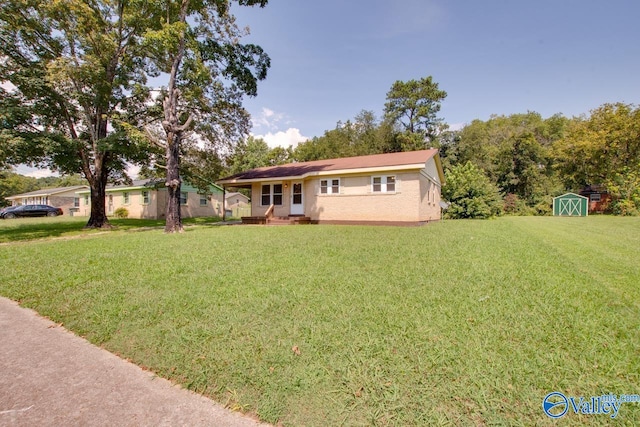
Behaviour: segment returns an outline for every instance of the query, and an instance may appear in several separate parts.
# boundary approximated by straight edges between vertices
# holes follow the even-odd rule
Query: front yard
[[[58,227],[33,235],[43,240],[27,241],[29,222],[0,222],[0,295],[17,300],[101,346],[163,376],[238,410],[257,414],[262,420],[287,425],[463,425],[606,424],[612,421],[608,415],[578,415],[570,411],[561,421],[550,420],[542,410],[542,398],[552,390],[583,397],[640,393],[640,219],[608,217],[571,218],[512,217],[489,221],[447,221],[417,228],[334,226],[262,227],[194,225],[181,235],[164,235],[161,230],[123,228],[111,232],[86,234],[60,218]],[[640,424],[640,403],[625,403],[614,421],[618,425]],[[46,239],[70,234],[76,239]]]

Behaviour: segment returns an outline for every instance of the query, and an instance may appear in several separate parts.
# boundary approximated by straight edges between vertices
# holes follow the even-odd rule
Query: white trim
[[[294,181],[290,183],[291,192],[290,190],[290,215],[304,215],[304,185],[303,181]],[[294,196],[299,193],[294,193],[294,189],[296,185],[300,185],[300,203],[298,204],[294,203]]]
[[[370,181],[370,194],[393,194],[398,193],[398,179],[397,175],[372,175]],[[388,191],[388,179],[393,176],[394,181],[393,183],[394,187],[394,191]],[[380,178],[380,191],[375,191],[374,186],[374,181],[376,178]]]
[[[419,170],[426,168],[426,163],[417,163],[419,164],[402,165],[396,166],[392,165],[386,166],[365,168],[343,169],[338,170],[320,171],[309,172],[298,176],[280,176],[272,178],[265,178],[226,180],[217,181],[219,183],[224,185],[261,182],[282,181],[283,179],[290,180],[303,180],[309,177],[316,176],[350,175],[353,174],[369,174],[379,172],[384,172],[390,174],[397,174],[396,171]]]
[[[575,196],[588,200],[588,198],[584,196],[575,193],[570,192],[557,196],[553,198],[554,200],[558,198],[565,197],[563,196],[571,195]]]
[[[284,185],[281,179],[280,181],[276,182],[271,182],[267,183],[261,182],[260,185],[260,189],[259,193],[260,199],[260,206],[264,207],[265,206],[269,206],[274,203],[274,185],[282,185],[282,192],[278,193],[282,198],[282,202],[276,206],[285,206],[284,199]],[[265,185],[269,186],[269,203],[265,205],[262,199],[263,194],[262,191],[262,187]]]
[[[441,188],[441,183],[440,183],[434,178],[429,175],[425,170],[421,170],[420,173],[423,176],[433,183],[439,188]]]
[[[337,195],[341,194],[342,183],[340,177],[331,177],[327,178],[318,180],[318,195],[324,196],[328,196]],[[327,187],[326,185],[327,192],[325,193],[321,192],[323,187],[322,184],[323,180],[327,182]],[[338,186],[338,191],[333,193],[334,181],[338,180],[337,188]]]

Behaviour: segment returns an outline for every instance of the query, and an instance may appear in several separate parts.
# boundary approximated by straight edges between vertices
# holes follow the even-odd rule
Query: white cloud
[[[278,129],[278,124],[282,121],[286,119],[285,115],[282,113],[277,113],[269,108],[263,107],[259,115],[258,115],[252,119],[252,123],[255,128],[264,128],[270,131]]]
[[[42,169],[30,167],[26,165],[20,165],[15,168],[15,172],[21,175],[29,177],[37,178],[53,176],[59,176],[58,172],[54,172],[49,169]]]
[[[286,148],[290,146],[296,147],[298,143],[303,142],[309,139],[308,137],[302,135],[299,129],[295,128],[289,128],[285,131],[279,131],[274,133],[270,132],[266,134],[262,135],[254,135],[255,138],[260,138],[265,140],[271,149],[279,146]]]
[[[137,179],[137,177],[141,169],[141,167],[136,165],[130,164],[129,163],[127,169],[126,167],[126,172],[128,176],[132,179]]]

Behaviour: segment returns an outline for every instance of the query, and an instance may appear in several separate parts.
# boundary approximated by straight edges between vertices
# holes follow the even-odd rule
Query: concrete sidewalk
[[[204,397],[178,387],[74,335],[65,329],[10,300],[0,297],[0,426],[231,426],[255,427],[261,425],[254,420],[232,412]]]

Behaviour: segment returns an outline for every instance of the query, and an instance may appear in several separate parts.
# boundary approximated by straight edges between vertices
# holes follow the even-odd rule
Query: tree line
[[[622,215],[638,215],[640,211],[640,108],[627,103],[603,104],[586,115],[570,118],[558,114],[545,118],[533,111],[505,116],[493,116],[487,120],[474,120],[458,130],[451,130],[437,117],[426,126],[411,127],[396,121],[397,113],[391,115],[385,107],[385,115],[379,120],[372,111],[363,111],[354,118],[337,124],[335,128],[294,147],[270,149],[265,141],[251,137],[239,145],[228,159],[226,173],[235,173],[256,167],[321,159],[414,150],[434,147],[439,149],[445,171],[446,184],[443,188],[443,198],[452,203],[445,215],[452,218],[484,218],[504,214],[527,215],[546,215],[551,213],[552,198],[569,191],[576,192],[589,185],[603,185],[614,198],[607,212]],[[393,98],[393,88],[387,98]]]

